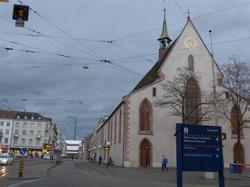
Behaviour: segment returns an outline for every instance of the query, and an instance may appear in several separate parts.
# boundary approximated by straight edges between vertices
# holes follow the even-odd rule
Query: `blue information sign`
[[[27,153],[27,148],[20,148],[20,155],[23,156]]]
[[[194,125],[182,124],[177,124],[176,129],[176,133],[177,169],[177,187],[182,187],[182,171],[208,171],[212,172],[219,171],[219,186],[224,187],[224,179],[223,172],[224,168],[221,135],[221,127],[217,126]]]

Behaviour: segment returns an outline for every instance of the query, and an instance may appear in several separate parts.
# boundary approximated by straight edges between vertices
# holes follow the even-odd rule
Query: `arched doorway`
[[[145,139],[141,142],[140,147],[140,166],[143,167],[151,167],[152,155],[152,146],[149,140]]]
[[[234,157],[234,161],[238,161],[237,162],[245,165],[245,155],[244,146],[240,143],[236,142],[233,148]]]

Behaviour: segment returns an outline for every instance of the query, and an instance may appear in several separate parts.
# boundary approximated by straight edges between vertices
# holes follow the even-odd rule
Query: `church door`
[[[152,150],[151,143],[146,139],[145,139],[141,142],[140,149],[140,166],[143,167],[150,167],[151,165],[151,154]]]
[[[234,161],[237,161],[238,163],[245,164],[245,154],[244,147],[240,142],[238,145],[237,141],[233,148],[234,156]]]

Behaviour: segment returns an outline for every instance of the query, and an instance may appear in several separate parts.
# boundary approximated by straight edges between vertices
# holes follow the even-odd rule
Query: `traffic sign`
[[[20,155],[23,156],[27,153],[27,148],[20,148]]]
[[[182,171],[208,171],[212,172],[217,171],[219,172],[219,186],[224,187],[224,176],[223,172],[224,168],[221,135],[221,127],[217,126],[195,125],[181,124],[177,124],[176,129],[176,137],[177,173],[177,187],[182,187]]]
[[[29,6],[25,5],[17,5],[15,4],[13,8],[13,19],[16,20],[28,21],[29,10]]]

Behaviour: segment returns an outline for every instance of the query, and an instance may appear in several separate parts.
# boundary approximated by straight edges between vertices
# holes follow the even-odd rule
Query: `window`
[[[24,122],[23,124],[23,128],[27,128],[27,122]]]
[[[7,124],[8,128],[10,126],[10,122],[7,122],[6,126]]]
[[[188,58],[188,70],[193,71],[194,71],[194,60],[192,55],[189,55]]]
[[[243,124],[244,123],[240,122],[240,118],[242,114],[240,108],[236,105],[232,108],[231,113],[231,131],[232,135],[237,135],[238,133],[237,134],[238,128],[237,130],[238,125],[238,121],[239,121],[240,126],[239,130],[242,137],[243,135],[243,131],[241,127]]]
[[[23,130],[23,133],[21,134],[26,135],[26,130]]]
[[[14,139],[14,142],[12,143],[17,144],[17,139]]]
[[[41,129],[41,123],[38,123],[38,129]]]
[[[199,105],[201,102],[201,97],[200,88],[197,81],[192,77],[188,79],[187,82],[185,90],[185,98],[186,96],[185,105],[185,122],[188,123],[192,124],[199,123],[201,119],[200,118],[200,114],[201,110]]]
[[[156,88],[153,88],[152,91],[152,96],[155,97],[157,96],[157,92]]]
[[[0,126],[4,126],[4,122],[2,120],[0,123]]]
[[[33,130],[30,130],[30,135],[33,136]]]
[[[33,120],[34,118],[32,115],[31,119]]]
[[[40,135],[41,135],[41,131],[39,130],[37,134]]]
[[[121,122],[122,118],[121,120],[122,116],[122,111],[120,108],[119,117],[119,143],[121,143],[121,132],[122,120]]]
[[[25,139],[23,137],[21,141],[22,145],[25,145]]]
[[[9,135],[9,129],[6,129],[5,132],[6,135]]]
[[[17,129],[15,129],[15,134],[18,134],[19,130]]]
[[[31,123],[30,126],[32,128],[34,128],[34,123]]]
[[[27,116],[24,116],[24,119],[27,119]]]
[[[148,99],[145,98],[142,102],[140,106],[139,113],[139,127],[140,131],[152,131],[152,114],[153,116],[152,106]]]
[[[15,125],[18,129],[19,128],[19,124],[21,123],[17,122],[16,121]]]
[[[21,116],[17,115],[17,119],[20,119],[20,117]]]
[[[29,139],[29,145],[32,145],[33,144],[33,140],[31,139]]]
[[[8,137],[7,139],[6,137],[4,142],[7,144],[8,144]]]
[[[40,145],[40,139],[36,139],[36,145]]]

